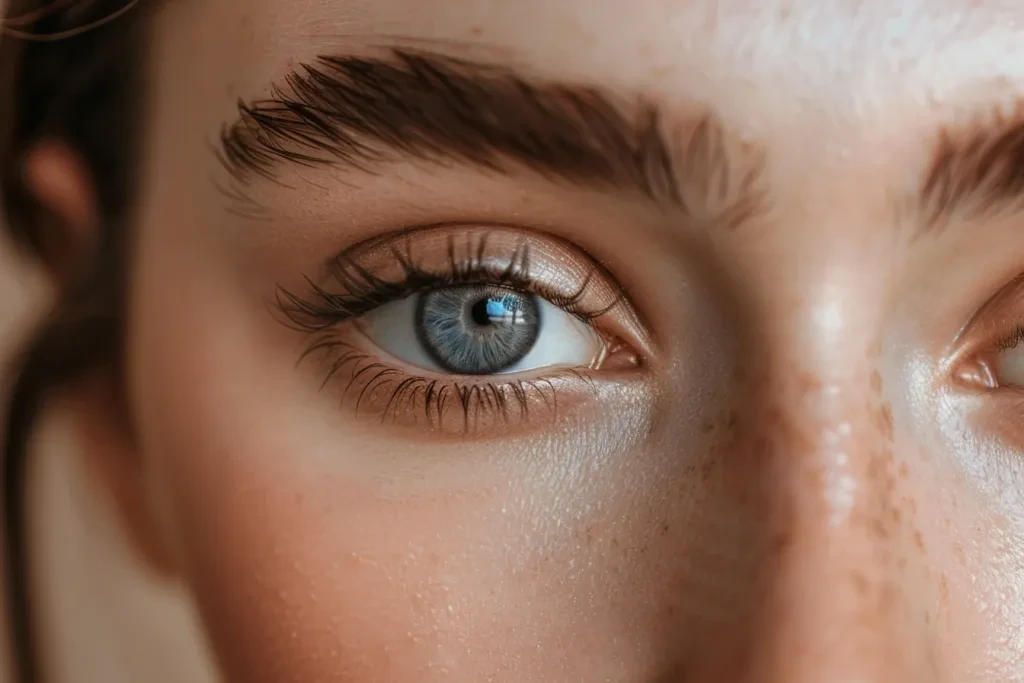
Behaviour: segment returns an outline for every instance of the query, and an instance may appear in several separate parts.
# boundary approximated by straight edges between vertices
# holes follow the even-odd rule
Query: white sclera
[[[589,367],[599,356],[603,347],[603,341],[594,329],[578,318],[542,298],[537,297],[541,324],[534,347],[519,361],[499,374],[517,373],[552,367]],[[386,352],[407,363],[431,371],[449,374],[434,361],[421,343],[416,328],[416,314],[419,295],[414,295],[382,306],[362,317],[359,327],[368,338]]]
[[[991,368],[997,387],[1024,387],[1024,343],[1017,346],[1000,351],[996,356],[992,364]]]

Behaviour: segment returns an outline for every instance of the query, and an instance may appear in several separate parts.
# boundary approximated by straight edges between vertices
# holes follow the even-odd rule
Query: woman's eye
[[[593,327],[542,297],[502,286],[480,284],[445,287],[417,294],[379,307],[360,318],[359,327],[369,340],[398,359],[424,369],[459,375],[486,375],[521,372],[554,366],[591,367],[599,360],[605,349],[605,342]]]

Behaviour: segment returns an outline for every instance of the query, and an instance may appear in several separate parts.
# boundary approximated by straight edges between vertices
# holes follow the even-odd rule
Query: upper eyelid
[[[306,277],[308,293],[302,296],[279,286],[276,301],[277,307],[294,327],[308,331],[318,331],[361,315],[389,302],[434,288],[486,282],[505,285],[541,296],[589,323],[612,310],[626,297],[625,288],[609,273],[605,272],[599,262],[579,247],[557,237],[501,226],[471,230],[471,225],[430,225],[374,237],[347,248],[326,262],[324,276],[316,281]],[[578,253],[577,261],[587,260],[586,272],[572,291],[561,291],[530,273],[532,254],[543,243]],[[441,268],[424,268],[413,250],[414,238],[442,232],[446,239],[446,265]],[[361,257],[375,253],[379,261],[382,249],[391,257],[390,265],[400,268],[401,276],[395,279],[379,276]],[[516,234],[516,241],[500,260],[487,253],[494,234]],[[597,286],[604,290],[602,304],[587,308],[583,303]],[[505,261],[503,266],[492,265],[497,260]],[[457,240],[460,235],[465,239],[460,245]]]

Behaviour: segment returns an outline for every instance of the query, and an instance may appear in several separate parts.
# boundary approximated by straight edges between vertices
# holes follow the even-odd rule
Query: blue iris
[[[421,295],[417,307],[417,332],[424,349],[442,368],[453,373],[471,375],[493,374],[508,370],[524,357],[535,345],[540,329],[540,313],[537,299],[533,295],[498,286],[470,285],[438,289]]]

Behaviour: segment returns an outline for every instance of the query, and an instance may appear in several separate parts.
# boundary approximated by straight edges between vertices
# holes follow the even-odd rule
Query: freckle
[[[902,515],[898,507],[893,507],[891,513],[892,518],[894,523],[899,524],[902,519]]]
[[[810,373],[802,373],[799,377],[799,381],[798,386],[803,394],[820,391],[822,387],[822,382],[817,376]]]
[[[871,529],[874,534],[881,539],[885,539],[889,537],[888,531],[883,521],[876,518],[871,522]]]
[[[620,546],[620,542],[617,536],[613,536],[611,540],[611,546],[614,548],[619,548]]]
[[[944,608],[948,608],[950,600],[950,594],[947,576],[943,574],[940,581],[940,605]]]
[[[471,32],[474,37],[480,37],[483,33],[482,27],[475,25],[471,28]]]
[[[670,526],[667,522],[663,522],[661,528],[661,535],[664,536],[670,530]]]
[[[891,440],[893,436],[893,418],[891,404],[887,402],[879,409],[877,416],[877,425],[883,437],[887,440]]]
[[[901,478],[906,479],[909,475],[909,469],[906,463],[901,463],[898,473]]]
[[[930,625],[932,617],[931,616],[930,611],[926,611],[924,615],[924,621],[925,625]]]
[[[881,374],[876,370],[872,373],[870,382],[872,390],[877,394],[881,394],[883,387],[883,380]]]
[[[729,413],[727,424],[727,428],[731,430],[735,429],[739,423],[739,415],[737,411],[733,410]]]
[[[924,552],[925,548],[922,534],[919,530],[915,530],[913,537],[914,542],[916,547],[922,552]]]
[[[709,420],[705,420],[701,426],[701,433],[708,434],[714,431],[715,426],[713,422]]]

